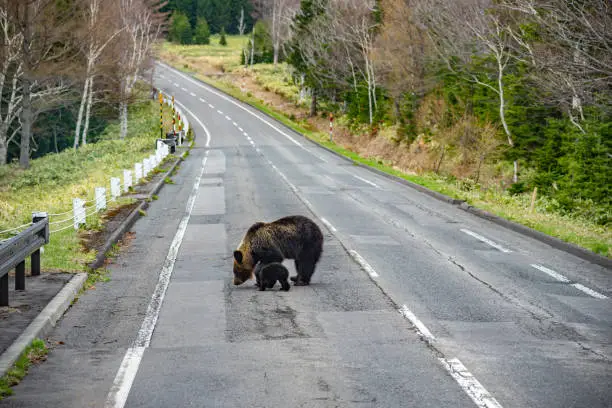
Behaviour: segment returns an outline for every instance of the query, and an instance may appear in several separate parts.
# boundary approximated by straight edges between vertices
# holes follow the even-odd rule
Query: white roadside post
[[[111,200],[115,200],[119,197],[121,193],[120,188],[120,179],[116,177],[112,177],[110,180]]]
[[[123,171],[124,179],[124,192],[128,192],[130,187],[132,186],[132,175],[130,170],[125,170]]]
[[[74,229],[77,231],[80,225],[85,223],[85,210],[84,206],[85,204],[85,200],[78,198],[73,198],[73,213]]]
[[[150,167],[148,158],[144,158],[142,164],[143,162],[143,173],[145,177],[147,177],[150,171]]]
[[[135,177],[135,183],[138,183],[143,177],[143,172],[142,163],[135,163],[134,169]]]
[[[96,187],[95,190],[95,197],[96,211],[100,211],[106,208],[106,189],[103,187]]]

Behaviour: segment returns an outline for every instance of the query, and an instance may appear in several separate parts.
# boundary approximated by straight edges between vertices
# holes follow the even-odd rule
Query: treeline
[[[109,120],[120,120],[121,137],[126,137],[128,122],[128,105],[135,101],[137,81],[151,66],[150,54],[152,45],[162,32],[167,16],[160,10],[166,3],[155,0],[0,0],[0,24],[2,40],[0,44],[0,166],[18,157],[21,167],[28,168],[30,158],[69,148],[77,148],[95,140]]]
[[[573,1],[557,0],[301,0],[287,26],[289,36],[275,35],[268,18],[268,33],[275,49],[292,66],[296,83],[309,90],[312,97],[311,114],[315,114],[320,103],[325,102],[326,108],[344,112],[354,125],[366,124],[374,134],[382,124],[393,125],[398,130],[394,141],[418,155],[427,150],[429,170],[441,172],[451,159],[453,167],[448,172],[465,178],[466,184],[476,187],[483,182],[482,172],[487,168],[489,178],[504,183],[511,193],[519,193],[537,187],[551,198],[550,205],[569,212],[582,212],[604,225],[610,222],[612,191],[612,9],[608,0]],[[287,2],[269,1],[270,8]]]
[[[170,24],[169,37],[171,41],[183,44],[208,44],[210,34],[226,33],[233,34],[243,34],[252,29],[253,19],[257,17],[252,4],[249,0],[169,0],[164,10],[172,14],[172,20]]]

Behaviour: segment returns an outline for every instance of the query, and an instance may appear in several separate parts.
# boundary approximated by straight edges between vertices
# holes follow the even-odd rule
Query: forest
[[[515,195],[537,188],[552,211],[583,216],[606,228],[612,216],[612,6],[608,0],[571,1],[559,0],[42,0],[0,0],[0,94],[0,163],[16,162],[27,169],[30,159],[95,142],[112,120],[121,122],[119,138],[126,134],[128,108],[134,101],[138,79],[149,76],[155,42],[167,40],[183,44],[208,44],[212,35],[242,35],[245,39],[243,51],[235,57],[246,67],[262,63],[288,66],[292,82],[308,102],[311,116],[333,114],[365,138],[387,138],[405,158],[411,171],[429,171],[460,180],[466,189],[496,188]]]
[[[117,120],[121,124],[119,138],[124,138],[127,133],[129,106],[136,102],[138,82],[150,70],[152,45],[165,33],[165,26],[168,16],[162,9],[167,3],[156,0],[1,0],[0,5],[0,34],[3,38],[0,47],[0,164],[18,161],[20,168],[28,168],[32,159],[71,148],[76,150],[97,140],[109,123]]]
[[[564,213],[582,215],[606,227],[612,218],[612,4],[606,0],[572,1],[554,0],[269,0],[251,2],[255,24],[241,56],[242,64],[285,63],[290,66],[293,80],[309,97],[312,117],[322,108],[346,118],[351,128],[363,130],[368,137],[381,137],[383,129],[392,129],[390,137],[407,155],[413,169],[447,173],[462,180],[466,188],[482,188],[494,184],[511,194],[518,194],[538,188],[538,193],[548,196],[550,209]],[[226,29],[235,33],[236,16]],[[194,1],[203,11],[205,2]]]

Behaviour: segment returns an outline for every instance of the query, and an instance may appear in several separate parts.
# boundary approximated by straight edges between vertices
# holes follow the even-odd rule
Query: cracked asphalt
[[[353,165],[317,147],[271,119],[163,65],[156,66],[155,86],[176,96],[197,134],[196,145],[174,178],[175,184],[166,184],[146,214],[133,228],[134,238],[110,268],[111,280],[82,296],[66,314],[48,340],[54,345],[46,362],[33,368],[12,396],[0,402],[0,407],[167,407],[171,406],[224,407],[611,407],[612,272],[486,221],[410,188]],[[237,287],[231,284],[231,255],[247,228],[256,221],[269,221],[290,214],[304,214],[316,220],[325,234],[324,253],[309,286],[259,292],[251,281]],[[134,374],[133,382],[126,381],[120,370],[142,328],[147,309],[182,219],[188,219],[149,344],[142,349],[142,356],[124,372]],[[126,389],[126,401],[108,400],[113,383]],[[192,210],[185,209],[204,160],[207,156]],[[206,146],[206,130],[210,133],[210,146]],[[293,262],[285,262],[293,275]]]

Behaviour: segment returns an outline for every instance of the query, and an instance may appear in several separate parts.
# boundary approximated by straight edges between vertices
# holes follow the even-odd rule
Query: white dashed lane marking
[[[503,408],[497,401],[467,369],[457,358],[449,359],[439,358],[439,360],[452,377],[455,379],[460,386],[470,397],[478,407],[485,408]]]
[[[193,92],[190,92],[190,95],[195,97],[197,95]]]
[[[507,253],[513,252],[512,251],[482,236],[472,231],[465,229],[459,229],[463,232],[497,249],[502,252]]]
[[[571,281],[569,279],[555,271],[538,264],[531,264],[532,267],[541,271],[552,277],[558,281],[565,283],[570,283]],[[607,299],[607,296],[593,290],[581,284],[577,283],[570,284],[571,286],[595,298],[600,299]]]
[[[381,188],[378,185],[366,179],[356,175],[353,175],[353,176],[361,181],[373,186],[373,187],[377,188]]]

